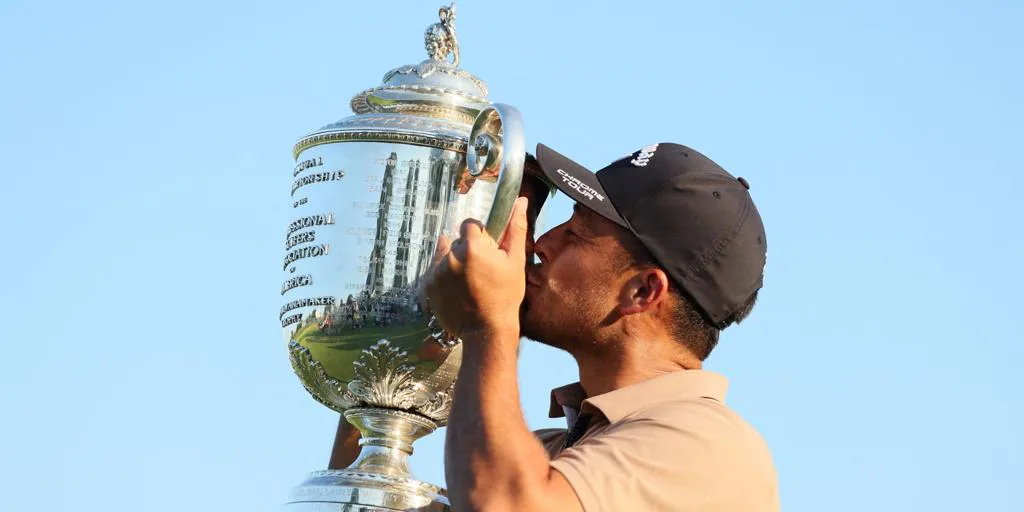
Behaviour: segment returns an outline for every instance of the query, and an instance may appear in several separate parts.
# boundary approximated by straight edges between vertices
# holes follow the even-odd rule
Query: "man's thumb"
[[[504,251],[519,256],[525,256],[524,249],[527,232],[527,220],[528,198],[524,197],[519,197],[515,202],[512,213],[501,242],[498,246]]]

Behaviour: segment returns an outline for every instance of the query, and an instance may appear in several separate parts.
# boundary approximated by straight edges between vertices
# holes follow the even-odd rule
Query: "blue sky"
[[[726,332],[708,367],[731,378],[730,403],[764,434],[774,452],[785,511],[1017,510],[1024,469],[1021,298],[1024,252],[1019,205],[1024,77],[1024,7],[1015,2],[463,2],[458,5],[462,66],[488,82],[492,100],[513,104],[523,113],[529,146],[543,142],[593,168],[654,141],[689,144],[748,180],[766,223],[769,251],[765,288],[750,320]],[[423,60],[422,34],[441,2],[32,2],[8,0],[0,5],[0,196],[0,234],[5,242],[0,371],[0,510],[164,511],[275,510],[307,472],[325,467],[337,416],[310,399],[291,372],[277,324],[282,233],[289,218],[290,147],[301,134],[349,115],[348,100],[395,67]],[[571,358],[529,342],[520,363],[524,414],[533,428],[558,425],[546,417],[548,389],[577,378]],[[412,468],[421,479],[442,484],[443,432],[418,442]],[[559,195],[548,212],[548,226],[569,216],[569,202]]]

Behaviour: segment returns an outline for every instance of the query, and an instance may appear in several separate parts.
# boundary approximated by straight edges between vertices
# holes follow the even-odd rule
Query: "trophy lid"
[[[454,4],[439,9],[440,21],[428,27],[423,36],[428,58],[416,65],[406,65],[392,70],[385,74],[381,85],[356,94],[351,101],[351,108],[355,114],[378,113],[400,113],[455,118],[471,124],[477,113],[489,104],[487,97],[488,91],[485,82],[459,67],[460,56],[455,27],[456,9]]]
[[[400,140],[411,143],[442,147],[465,153],[467,134],[478,113],[490,105],[486,83],[467,71],[459,68],[460,54],[455,29],[456,8],[454,3],[439,9],[440,21],[428,27],[423,35],[428,58],[418,64],[401,66],[386,73],[380,85],[358,93],[351,99],[350,106],[356,115],[322,127],[298,142],[293,151],[295,157],[305,149],[318,144],[343,140]],[[395,137],[399,132],[415,133],[419,138]],[[326,133],[336,134],[327,138]]]
[[[470,73],[459,68],[460,52],[455,29],[456,10],[454,4],[439,9],[440,21],[428,27],[423,36],[428,58],[416,65],[406,65],[392,70],[384,75],[382,85],[359,93],[351,101],[352,110],[356,113],[403,111],[428,114],[433,110],[414,108],[428,104],[443,107],[469,107],[473,112],[465,112],[472,116],[489,103],[486,97],[488,93],[486,83]],[[466,121],[472,123],[472,117]]]

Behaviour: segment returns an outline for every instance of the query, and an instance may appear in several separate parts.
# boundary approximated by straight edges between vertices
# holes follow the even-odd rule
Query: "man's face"
[[[539,263],[528,266],[526,292],[521,314],[521,330],[523,335],[543,343],[572,352],[583,350],[593,341],[595,333],[615,310],[623,258],[626,253],[619,241],[623,229],[585,208],[576,205],[572,218],[548,232],[537,241],[534,248]]]

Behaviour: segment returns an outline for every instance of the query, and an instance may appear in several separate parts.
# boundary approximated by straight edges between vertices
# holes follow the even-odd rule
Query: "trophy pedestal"
[[[374,473],[366,473],[351,469],[339,470],[328,470],[311,473],[303,483],[292,491],[284,510],[291,512],[386,512],[401,511],[446,512],[450,510],[444,490],[436,486],[409,478],[395,477]]]
[[[306,480],[292,491],[285,509],[291,512],[317,512],[342,511],[361,512],[394,511],[449,511],[449,504],[443,488],[413,479],[408,468],[408,457],[413,453],[412,442],[432,432],[437,428],[437,423],[423,416],[397,410],[369,407],[345,410],[345,418],[361,432],[360,444],[362,448],[359,457],[345,470],[327,470],[311,473]]]

